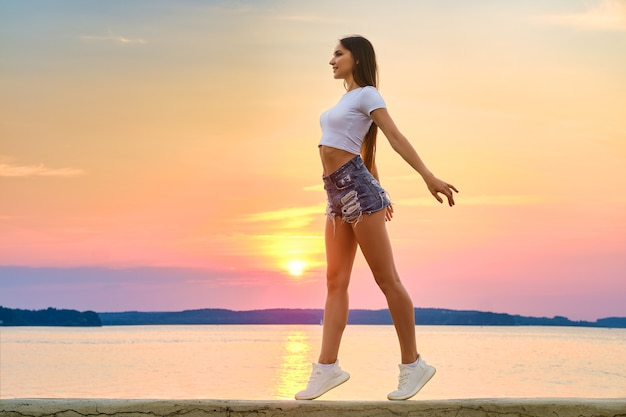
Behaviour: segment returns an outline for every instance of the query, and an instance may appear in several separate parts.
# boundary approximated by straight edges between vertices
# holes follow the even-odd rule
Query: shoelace
[[[310,384],[314,382],[319,378],[322,373],[322,371],[318,369],[315,369],[312,373],[309,379],[308,384]]]
[[[402,369],[398,378],[399,380],[398,387],[399,391],[407,382],[410,374],[410,370],[406,369]]]

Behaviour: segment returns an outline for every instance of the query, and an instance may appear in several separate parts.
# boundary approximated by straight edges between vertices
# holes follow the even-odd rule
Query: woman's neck
[[[348,78],[344,79],[344,87],[345,87],[347,92],[349,92],[360,87],[355,81],[353,77]]]

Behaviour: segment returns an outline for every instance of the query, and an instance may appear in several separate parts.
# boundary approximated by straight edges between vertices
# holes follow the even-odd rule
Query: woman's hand
[[[451,208],[455,204],[452,191],[458,193],[458,190],[454,186],[443,181],[433,176],[432,176],[425,180],[428,188],[432,195],[441,203],[443,203],[443,200],[439,194],[440,193],[446,196],[448,203]]]
[[[393,207],[394,206],[390,205],[386,207],[385,216],[385,221],[391,221],[391,220],[393,216]]]

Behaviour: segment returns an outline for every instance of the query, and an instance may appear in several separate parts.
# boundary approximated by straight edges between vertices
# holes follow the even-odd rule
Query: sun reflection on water
[[[275,385],[271,391],[274,399],[293,399],[295,393],[305,387],[310,373],[310,353],[311,347],[309,341],[309,335],[302,331],[293,330],[288,332],[285,336],[283,348],[281,354],[281,360],[278,366],[275,381]]]

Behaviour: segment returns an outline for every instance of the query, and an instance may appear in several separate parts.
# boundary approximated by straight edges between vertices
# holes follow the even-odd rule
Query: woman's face
[[[343,47],[342,43],[338,43],[334,50],[332,59],[328,62],[332,66],[333,74],[334,79],[344,79],[352,78],[355,63],[351,52]]]

